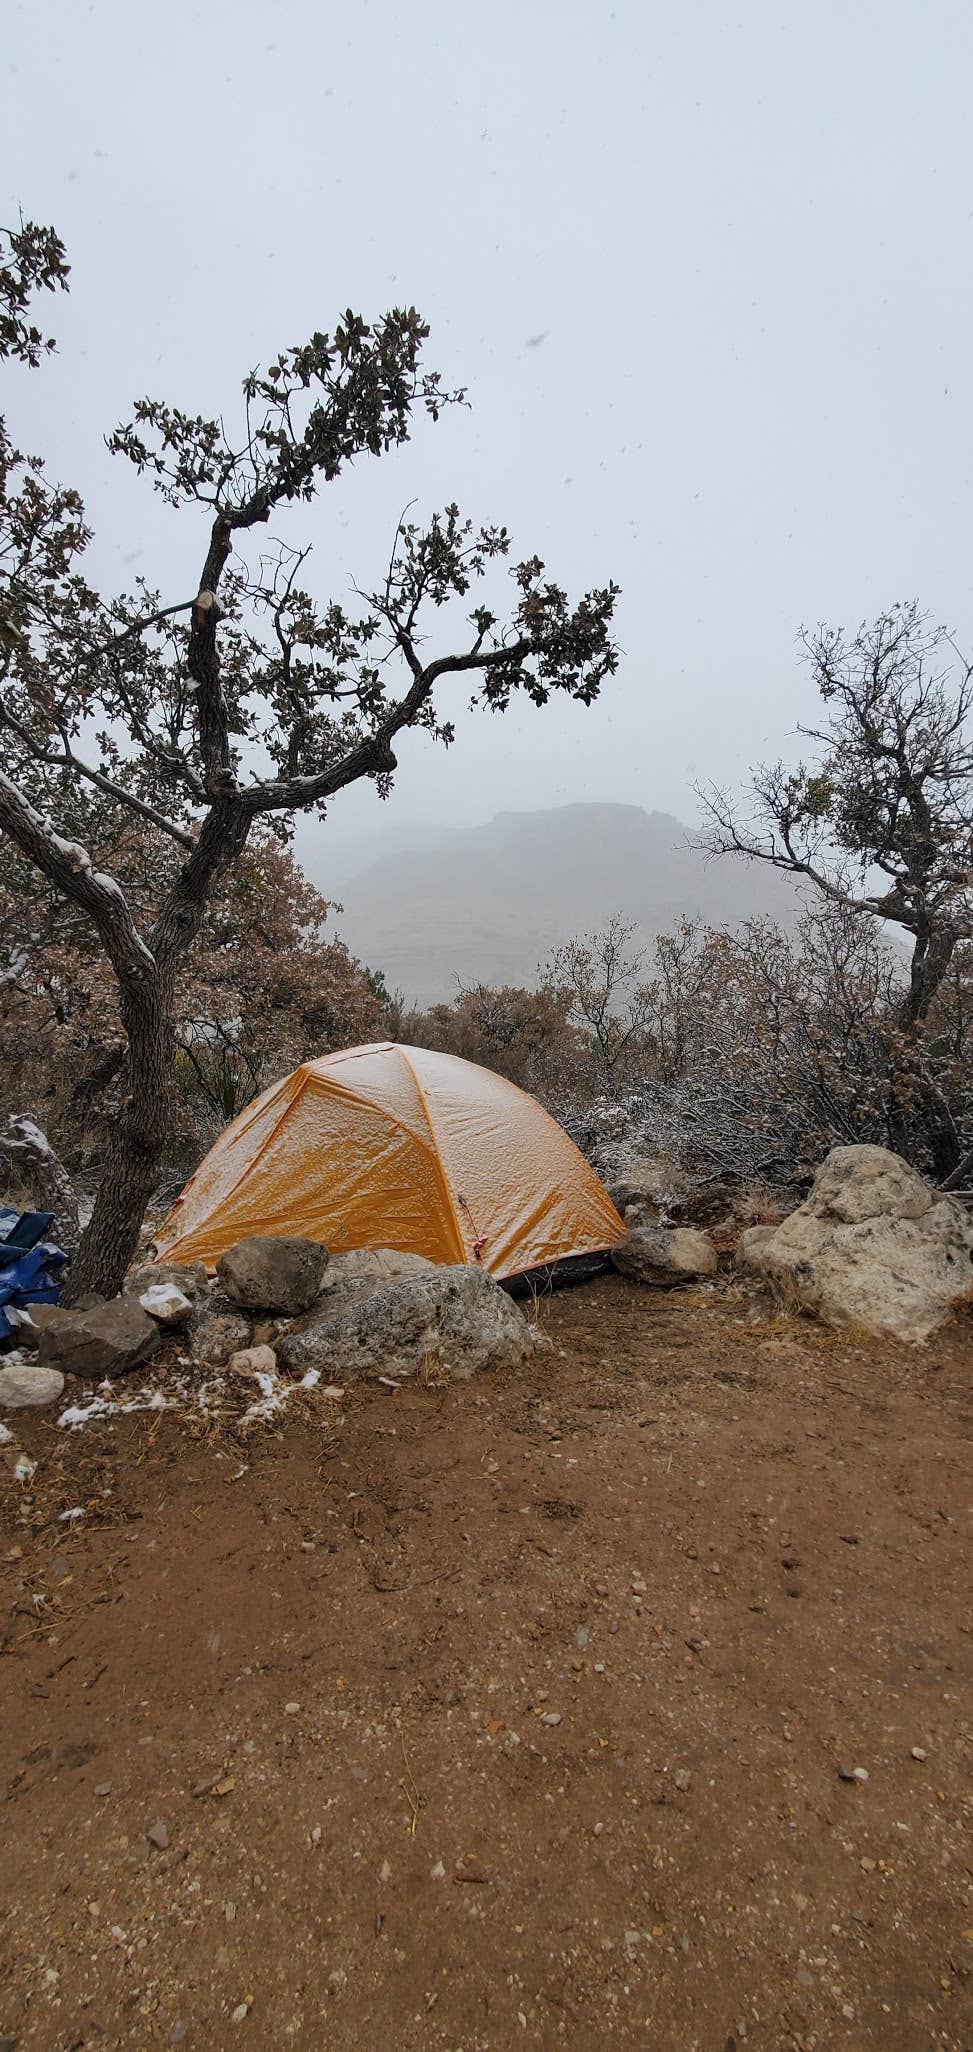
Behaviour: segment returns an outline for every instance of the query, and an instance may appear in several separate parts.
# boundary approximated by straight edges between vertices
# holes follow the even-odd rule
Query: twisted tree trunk
[[[169,1132],[171,1072],[174,1042],[171,1015],[158,972],[139,990],[121,990],[121,1011],[127,1037],[126,1100],[114,1127],[92,1214],[62,1290],[62,1299],[67,1305],[90,1293],[115,1295],[135,1254],[145,1210],[155,1184]]]

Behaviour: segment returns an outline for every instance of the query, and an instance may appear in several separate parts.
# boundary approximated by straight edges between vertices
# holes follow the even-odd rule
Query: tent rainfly
[[[300,1236],[323,1243],[334,1253],[369,1247],[408,1251],[442,1264],[478,1262],[496,1278],[506,1278],[611,1247],[624,1233],[623,1223],[591,1167],[556,1122],[527,1094],[487,1069],[449,1055],[390,1042],[340,1051],[306,1063],[262,1094],[224,1132],[179,1196],[158,1237],[159,1260],[215,1262],[220,1254],[247,1235]]]

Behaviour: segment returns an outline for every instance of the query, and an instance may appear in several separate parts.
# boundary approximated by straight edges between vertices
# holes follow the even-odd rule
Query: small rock
[[[173,1283],[156,1283],[147,1288],[137,1297],[141,1308],[164,1329],[177,1328],[187,1323],[193,1314],[193,1300]]]
[[[234,1352],[227,1363],[227,1374],[255,1377],[261,1374],[277,1375],[277,1358],[273,1348],[265,1344],[259,1344]]]
[[[678,1791],[684,1792],[689,1789],[691,1782],[691,1772],[687,1769],[681,1769],[676,1771],[674,1777],[674,1785]]]
[[[149,1829],[146,1835],[150,1844],[160,1851],[167,1849],[170,1843],[168,1828],[164,1821],[159,1819]]]
[[[586,1649],[589,1643],[590,1634],[587,1626],[582,1625],[578,1629],[575,1636],[575,1642],[578,1648],[582,1651]]]
[[[868,1781],[868,1771],[861,1767],[853,1767],[840,1762],[837,1767],[838,1778],[847,1783],[864,1783]]]
[[[442,1859],[438,1859],[431,1869],[431,1878],[439,1880],[445,1878],[446,1869]]]
[[[877,1863],[875,1859],[869,1856],[862,1856],[859,1863],[863,1872],[870,1874],[876,1872]]]
[[[106,1798],[110,1795],[112,1788],[112,1783],[108,1781],[96,1785],[94,1789],[95,1796],[101,1799]]]
[[[0,1369],[0,1406],[12,1409],[46,1406],[57,1401],[64,1391],[64,1375],[52,1367],[38,1365],[9,1355],[6,1362]]]
[[[641,1596],[647,1593],[647,1584],[645,1580],[640,1577],[633,1577],[630,1585],[633,1595]]]
[[[562,1721],[562,1714],[555,1711],[545,1713],[541,1720],[544,1725],[554,1727],[559,1725]]]
[[[920,1763],[925,1762],[927,1755],[926,1750],[920,1746],[914,1746],[911,1750],[911,1755],[912,1759]]]
[[[249,2001],[244,2000],[235,2007],[231,2015],[231,2022],[236,2025],[246,2020],[249,2013],[250,2005]]]
[[[621,1274],[636,1282],[661,1287],[673,1287],[715,1274],[718,1266],[715,1248],[706,1235],[692,1228],[640,1227],[628,1232],[611,1250],[611,1262]]]
[[[291,1700],[284,1704],[284,1715],[293,1716],[300,1713],[301,1706],[299,1702],[295,1700]]]
[[[389,1861],[385,1858],[381,1866],[379,1879],[384,1883],[388,1883],[391,1880],[393,1871]]]

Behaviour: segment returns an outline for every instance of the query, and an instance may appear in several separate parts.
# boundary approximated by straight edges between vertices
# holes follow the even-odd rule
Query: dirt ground
[[[274,1431],[195,1435],[173,1415],[137,1415],[70,1433],[39,1413],[15,1427],[38,1469],[26,1485],[3,1466],[1,2047],[67,2052],[106,2047],[308,2048],[314,2052],[507,2052],[518,2047],[657,2052],[919,2052],[973,2047],[973,1838],[969,1787],[973,1653],[968,1538],[973,1325],[957,1324],[923,1350],[854,1342],[762,1312],[728,1284],[672,1296],[606,1278],[542,1304],[543,1343],[528,1373],[439,1390],[367,1388],[308,1402]]]

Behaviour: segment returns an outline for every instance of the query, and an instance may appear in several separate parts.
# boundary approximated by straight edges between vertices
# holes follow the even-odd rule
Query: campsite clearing
[[[17,1441],[38,1466],[27,1484],[3,1476],[2,1759],[4,1801],[0,2040],[31,2052],[292,2046],[313,2052],[508,2052],[511,2046],[652,2052],[964,2052],[973,2043],[968,1532],[973,1324],[957,1321],[923,1350],[863,1341],[763,1313],[731,1282],[669,1296],[609,1276],[542,1302],[537,1317],[550,1342],[523,1371],[445,1389],[365,1385],[245,1440],[227,1430],[192,1435],[182,1416],[137,1414],[69,1433],[49,1414],[16,1418]]]

